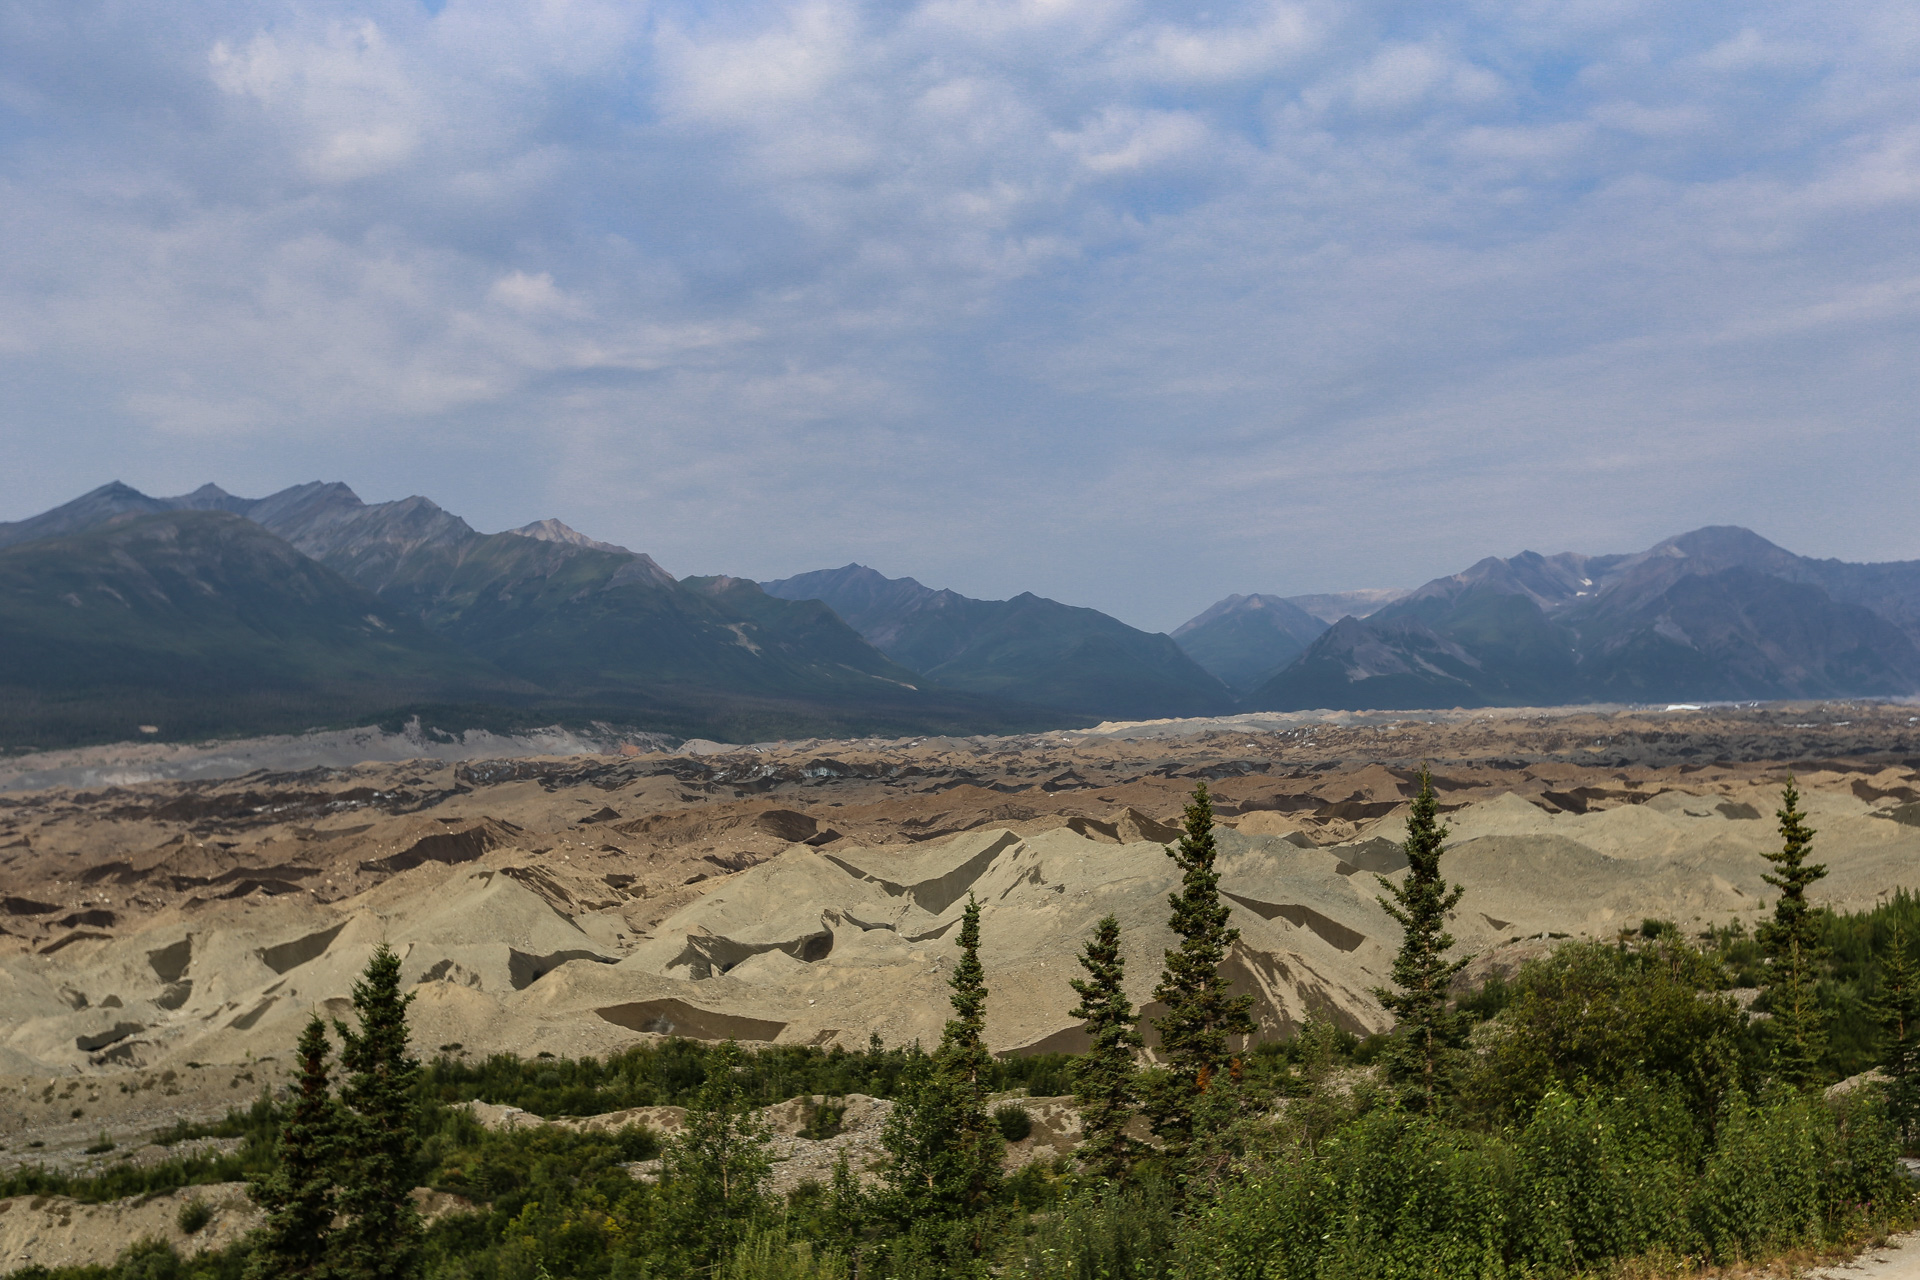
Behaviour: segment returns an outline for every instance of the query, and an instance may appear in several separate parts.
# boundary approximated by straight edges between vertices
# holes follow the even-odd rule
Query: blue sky
[[[0,518],[20,518],[114,477],[161,494],[212,481],[250,496],[309,479],[343,479],[371,501],[423,492],[486,531],[549,516],[652,554],[672,571],[774,576],[855,560],[983,597],[1035,591],[1166,629],[1227,593],[1414,584],[1490,553],[1628,550],[1705,523],[1744,523],[1798,552],[1855,559],[1920,559],[1920,8],[1904,2],[1699,4],[1684,0],[1158,4],[1125,0],[659,1],[116,3],[0,0]]]

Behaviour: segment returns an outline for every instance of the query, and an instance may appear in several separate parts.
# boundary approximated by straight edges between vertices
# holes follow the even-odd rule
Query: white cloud
[[[1397,44],[1382,49],[1351,75],[1345,93],[1352,106],[1363,112],[1401,112],[1437,95],[1463,101],[1482,101],[1498,94],[1499,80],[1482,69],[1468,65],[1429,45]]]
[[[759,128],[780,127],[780,112],[813,107],[846,73],[857,36],[855,11],[849,6],[813,2],[785,14],[774,29],[702,39],[674,25],[663,28],[659,41],[668,82],[664,99],[679,115],[694,121]]]
[[[488,291],[489,299],[512,311],[526,315],[579,316],[584,309],[581,303],[557,287],[550,271],[533,274],[516,270],[497,279]]]
[[[409,161],[420,143],[423,124],[434,114],[432,105],[411,83],[396,52],[374,21],[332,23],[319,39],[283,39],[261,32],[238,48],[217,40],[208,56],[213,82],[227,93],[249,97],[281,118],[299,135],[301,165],[311,177],[324,182],[351,181],[383,173]]]
[[[1226,83],[1270,75],[1298,65],[1322,38],[1322,23],[1303,5],[1275,4],[1252,23],[1235,26],[1200,26],[1181,24],[1157,24],[1135,29],[1118,42],[1111,68],[1123,77],[1188,84]]]
[[[1054,134],[1060,146],[1077,154],[1085,169],[1102,176],[1131,174],[1175,161],[1198,162],[1203,159],[1209,135],[1205,123],[1191,113],[1108,108],[1075,132]]]

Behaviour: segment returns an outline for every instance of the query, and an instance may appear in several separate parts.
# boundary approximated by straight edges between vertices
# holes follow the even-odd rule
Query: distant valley
[[[1100,612],[1032,595],[982,601],[854,564],[763,583],[729,577],[674,577],[647,556],[548,521],[486,535],[424,497],[368,505],[343,484],[311,483],[252,500],[212,487],[159,499],[115,482],[0,532],[0,745],[13,750],[152,737],[175,741],[419,718],[442,731],[592,723],[737,742],[808,736],[1002,733],[1130,720],[1276,711],[1898,696],[1920,692],[1920,562],[1864,565],[1799,557],[1742,528],[1703,528],[1636,554],[1493,557],[1417,588],[1295,596],[1233,594],[1167,635],[1147,633]]]

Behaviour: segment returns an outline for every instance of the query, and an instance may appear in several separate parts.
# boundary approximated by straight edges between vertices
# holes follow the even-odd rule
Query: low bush
[[[1224,1190],[1216,1202],[1182,1228],[1178,1272],[1193,1279],[1302,1280],[1326,1276],[1460,1278],[1579,1275],[1640,1255],[1694,1256],[1726,1265],[1847,1237],[1905,1205],[1909,1194],[1894,1169],[1890,1136],[1870,1101],[1833,1107],[1816,1097],[1785,1092],[1754,1104],[1736,1094],[1713,1121],[1715,1140],[1707,1146],[1680,1094],[1637,1089],[1612,1100],[1552,1093],[1540,1101],[1525,1129],[1472,1132],[1426,1117],[1382,1109],[1357,1118],[1311,1148],[1301,1146]]]
[[[200,1198],[192,1198],[182,1205],[176,1217],[176,1223],[182,1233],[190,1236],[196,1234],[211,1222],[213,1213],[210,1207]]]

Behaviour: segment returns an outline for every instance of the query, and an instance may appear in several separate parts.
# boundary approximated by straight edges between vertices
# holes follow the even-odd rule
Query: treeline
[[[452,1048],[422,1070],[423,1098],[448,1105],[474,1100],[517,1107],[545,1117],[598,1114],[644,1106],[691,1105],[707,1079],[713,1050],[708,1042],[674,1039],[635,1046],[605,1059],[526,1059],[502,1054],[471,1062],[455,1056]],[[911,1069],[908,1046],[885,1047],[874,1036],[865,1050],[775,1044],[744,1054],[736,1068],[742,1098],[756,1108],[808,1095],[844,1096],[857,1093],[885,1099],[896,1098]],[[988,1082],[993,1092],[1021,1091],[1036,1097],[1069,1093],[1073,1055],[1059,1053],[993,1059]]]
[[[1904,895],[1861,917],[1817,912],[1806,895],[1823,874],[1790,786],[1769,879],[1781,896],[1761,929],[1690,939],[1661,921],[1605,942],[1573,942],[1464,997],[1447,920],[1461,896],[1442,876],[1445,831],[1425,779],[1407,826],[1408,873],[1380,890],[1403,935],[1390,985],[1376,993],[1397,1019],[1392,1033],[1363,1040],[1316,1016],[1288,1042],[1245,1047],[1253,1024],[1219,971],[1235,936],[1217,888],[1209,797],[1199,788],[1172,856],[1182,875],[1169,907],[1176,937],[1153,995],[1167,1006],[1149,1062],[1125,991],[1118,926],[1109,918],[1087,940],[1074,990],[1093,1047],[1074,1058],[996,1061],[982,1040],[991,977],[979,965],[979,908],[970,901],[961,921],[950,1018],[939,1044],[849,1051],[664,1042],[605,1060],[411,1060],[396,961],[382,950],[354,992],[359,1029],[337,1025],[344,1082],[331,1085],[328,1027],[308,1027],[300,1088],[273,1108],[277,1132],[248,1117],[243,1151],[269,1224],[243,1247],[188,1262],[148,1245],[90,1280],[260,1276],[472,1280],[681,1280],[931,1280],[935,1277],[1133,1278],[1540,1277],[1727,1264],[1853,1243],[1912,1220],[1914,1200],[1896,1157],[1915,1137],[1920,1002]],[[786,1097],[858,1092],[895,1099],[875,1169],[837,1165],[824,1183],[772,1195],[768,1136],[754,1109]],[[486,1132],[457,1104],[475,1098],[576,1115],[671,1101],[689,1107],[683,1133]],[[1004,1093],[1076,1094],[1085,1137],[1074,1157],[1003,1167],[1024,1118]],[[404,1192],[417,1184],[463,1194],[478,1210],[422,1227]],[[1889,1079],[1828,1093],[1837,1060],[1878,1062]],[[832,1104],[815,1113],[815,1136],[833,1132]],[[629,1166],[658,1157],[657,1177],[636,1180]],[[1733,990],[1760,987],[1751,1017]]]

